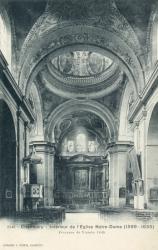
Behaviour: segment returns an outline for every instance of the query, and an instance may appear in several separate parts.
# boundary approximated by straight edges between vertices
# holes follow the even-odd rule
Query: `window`
[[[97,139],[96,135],[91,134],[86,131],[80,131],[76,130],[72,132],[71,132],[66,136],[62,142],[60,149],[60,152],[64,154],[69,153],[76,154],[74,153],[83,154],[87,154],[93,155],[98,154],[99,150],[101,150],[101,146]]]
[[[88,151],[92,153],[96,151],[96,148],[95,141],[89,141],[88,144]]]
[[[74,141],[68,141],[67,146],[68,152],[74,152]]]
[[[79,152],[86,152],[86,135],[85,134],[81,134],[81,133],[77,135],[76,140],[76,151]]]

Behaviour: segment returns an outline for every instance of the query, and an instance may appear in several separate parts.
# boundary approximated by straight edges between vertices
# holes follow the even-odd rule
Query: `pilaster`
[[[48,142],[44,141],[35,141],[30,144],[30,147],[34,147],[36,151],[36,153],[40,156],[42,160],[42,165],[41,163],[38,167],[37,165],[37,183],[43,185],[44,187],[44,207],[50,207],[54,205],[54,198],[53,194],[54,190],[54,164],[55,148],[55,144],[53,143]]]
[[[128,161],[127,160],[127,152],[132,145],[131,143],[122,142],[118,142],[117,144],[111,145],[110,146],[108,150],[109,156],[109,186],[110,192],[109,205],[112,207],[124,207],[126,204],[126,195],[122,196],[119,195],[119,190],[122,189],[126,190],[126,173]]]

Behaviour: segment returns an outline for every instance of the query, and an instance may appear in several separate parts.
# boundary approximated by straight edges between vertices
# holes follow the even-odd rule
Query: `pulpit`
[[[42,198],[43,200],[43,186],[38,184],[25,184],[24,187],[24,204],[25,210],[30,210],[35,209],[36,211],[39,202]]]

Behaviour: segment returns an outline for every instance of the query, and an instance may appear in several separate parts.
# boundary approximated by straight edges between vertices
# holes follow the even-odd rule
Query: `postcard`
[[[0,0],[0,7],[0,250],[16,249],[61,250],[158,250],[158,243],[158,104],[158,4],[156,0],[142,0],[136,1],[122,0]]]

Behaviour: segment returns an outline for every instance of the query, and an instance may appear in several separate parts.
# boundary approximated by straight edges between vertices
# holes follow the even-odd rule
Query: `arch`
[[[16,212],[16,194],[16,160],[16,136],[14,122],[12,114],[8,106],[5,101],[1,99],[0,102],[0,213],[2,216],[7,215],[9,215]]]
[[[146,136],[145,141],[149,140],[148,139],[148,136],[149,126],[152,114],[155,107],[158,102],[158,87],[154,92],[150,99],[149,100],[146,107],[147,114],[146,121]]]
[[[158,204],[158,197],[155,196],[155,192],[158,192],[158,175],[157,171],[158,161],[158,153],[157,155],[158,149],[158,100],[157,98],[157,102],[154,107],[153,109],[152,107],[152,112],[150,116],[149,127],[148,125],[147,136],[147,144],[146,148],[147,164],[147,188],[148,204],[149,208],[156,208]]]
[[[12,53],[11,44],[11,26],[9,18],[7,12],[4,7],[1,7],[0,10],[0,46],[2,53],[3,53],[6,60],[8,64],[10,69],[11,69],[11,57]]]
[[[95,101],[89,100],[70,100],[66,102],[65,102],[57,107],[50,115],[47,122],[48,125],[45,131],[45,135],[49,141],[51,137],[52,142],[55,142],[54,134],[54,130],[56,125],[60,120],[64,116],[72,113],[75,111],[87,111],[95,114],[101,118],[105,123],[107,126],[110,138],[110,142],[112,142],[116,140],[117,134],[117,129],[116,120],[112,113],[110,112],[108,108]]]
[[[158,145],[158,102],[157,102],[154,107],[152,111],[152,112],[149,124],[147,137],[147,141],[148,145]]]
[[[13,120],[15,129],[16,139],[17,137],[17,120],[16,111],[16,107],[15,110],[13,105],[11,105],[9,98],[2,93],[0,91],[0,101],[4,101],[8,107],[12,115]]]
[[[19,84],[25,95],[26,94],[28,85],[31,84],[35,76],[40,71],[41,66],[45,64],[47,60],[47,56],[50,55],[63,47],[72,46],[76,44],[85,45],[90,45],[100,49],[106,54],[113,60],[117,61],[121,66],[123,70],[128,76],[130,80],[131,84],[133,84],[135,91],[137,95],[141,92],[144,86],[144,77],[142,67],[138,57],[135,52],[126,42],[123,38],[118,36],[115,32],[110,31],[103,26],[95,26],[87,21],[86,23],[78,22],[73,23],[67,22],[58,24],[54,21],[47,22],[46,14],[40,17],[36,32],[33,27],[31,34],[33,34],[31,39],[29,35],[25,41],[23,50],[24,52],[21,56],[21,65],[19,77]],[[41,27],[41,20],[44,20]],[[36,35],[38,31],[39,36]],[[43,28],[45,24],[45,29]]]

